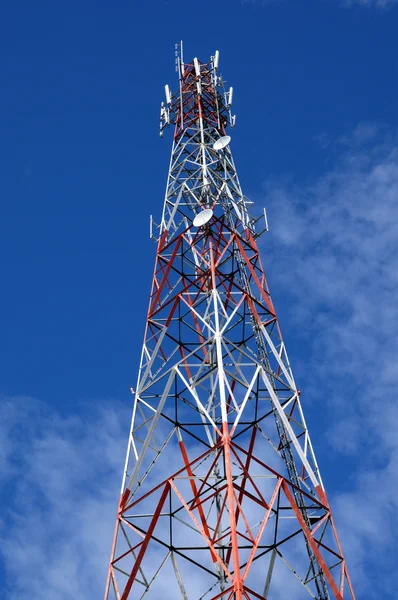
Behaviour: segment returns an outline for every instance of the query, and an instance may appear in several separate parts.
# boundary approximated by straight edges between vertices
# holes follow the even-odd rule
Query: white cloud
[[[384,10],[391,8],[393,5],[397,4],[398,0],[332,0],[336,3],[341,7],[350,8],[355,6],[367,8],[374,8]],[[248,5],[253,4],[265,7],[271,4],[280,4],[284,3],[284,0],[241,0],[241,5]]]
[[[389,8],[396,4],[398,0],[345,0],[343,4],[348,7],[356,5],[366,7],[373,7],[383,9]]]
[[[371,142],[375,140],[378,134],[380,134],[382,130],[381,126],[374,123],[365,122],[358,124],[354,131],[347,135],[342,136],[339,140],[340,143],[347,146],[351,148],[358,148],[362,147],[367,143]]]
[[[241,0],[241,5],[256,4],[264,7],[272,4],[279,4],[283,2],[285,0]]]
[[[277,267],[270,282],[275,295],[275,286],[289,298],[290,316],[299,337],[310,350],[309,362],[300,375],[307,393],[317,390],[317,410],[330,415],[331,426],[327,436],[336,453],[341,451],[340,464],[350,454],[358,468],[346,487],[353,489],[352,493],[344,492],[335,501],[339,527],[360,594],[367,598],[387,597],[392,584],[385,572],[391,560],[397,533],[397,509],[398,475],[396,466],[398,414],[395,391],[398,380],[398,145],[390,138],[380,139],[380,129],[368,124],[358,127],[353,134],[342,139],[341,154],[334,170],[303,186],[274,181],[267,184],[267,206],[272,230],[264,242]],[[289,331],[289,324],[281,322],[283,329]]]
[[[124,445],[128,430],[128,415],[118,403],[113,402],[109,405],[87,406],[84,416],[63,416],[50,410],[44,404],[30,398],[2,398],[1,408],[3,484],[9,495],[9,505],[3,512],[3,525],[0,530],[1,550],[8,583],[7,596],[10,600],[41,600],[44,596],[64,600],[77,597],[83,600],[100,597],[103,593],[119,491]]]
[[[3,523],[0,529],[0,552],[6,575],[5,592],[8,600],[41,600],[46,597],[62,600],[91,600],[103,596],[117,505],[121,473],[130,417],[129,410],[116,402],[82,407],[84,411],[79,415],[61,415],[41,402],[28,397],[1,397],[0,418],[2,458],[2,483],[9,496],[8,506],[2,509]],[[283,600],[288,590],[293,595],[302,589],[283,563],[278,558],[274,574],[272,598]],[[151,597],[176,598],[180,592],[169,560],[160,579],[153,587]],[[187,562],[179,560],[189,598],[194,598],[206,587],[203,574]],[[150,550],[149,562],[157,567],[166,552],[154,545]],[[266,560],[254,564],[251,577],[264,579]],[[246,517],[253,520],[256,513],[255,505],[246,509]],[[197,534],[187,529],[184,540],[197,540]],[[263,479],[262,492],[272,483]],[[294,546],[286,549],[287,556],[295,550]],[[195,455],[194,447],[189,450]]]
[[[312,383],[324,392],[318,408],[331,414],[328,438],[336,458],[336,470],[346,454],[358,465],[345,489],[332,499],[339,531],[360,598],[394,597],[392,576],[395,539],[397,535],[398,474],[397,407],[394,393],[398,379],[398,345],[396,333],[398,318],[398,218],[398,147],[390,140],[379,140],[380,130],[368,124],[359,126],[352,136],[342,138],[342,153],[335,169],[305,186],[273,181],[267,185],[267,204],[272,231],[265,239],[267,254],[277,266],[270,280],[277,309],[281,290],[290,298],[291,318],[310,352],[309,363],[301,372],[304,406]],[[45,595],[62,600],[77,597],[83,600],[100,597],[103,593],[129,421],[129,410],[115,402],[87,407],[81,416],[63,416],[31,398],[3,398],[1,403],[0,434],[0,475],[3,488],[10,498],[8,509],[3,510],[0,536],[3,561],[8,578],[7,597],[11,600],[39,600]],[[292,336],[288,321],[281,320],[283,330]],[[328,397],[328,407],[320,403]]]

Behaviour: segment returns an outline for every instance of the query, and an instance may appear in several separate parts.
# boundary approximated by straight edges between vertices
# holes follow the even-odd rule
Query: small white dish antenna
[[[214,150],[221,150],[227,146],[228,146],[231,140],[231,137],[227,135],[220,138],[214,142],[213,147]]]
[[[211,209],[205,209],[196,215],[193,221],[193,226],[198,227],[200,227],[204,225],[209,222],[213,215],[213,210]]]

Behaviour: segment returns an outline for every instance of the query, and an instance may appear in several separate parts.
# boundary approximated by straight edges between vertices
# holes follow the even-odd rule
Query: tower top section
[[[188,132],[190,128],[197,127],[199,121],[204,130],[208,129],[215,130],[221,136],[225,135],[227,126],[233,127],[235,123],[235,115],[232,115],[231,110],[233,95],[233,88],[225,89],[222,77],[218,74],[219,64],[219,51],[217,50],[207,63],[203,63],[196,57],[189,63],[184,63],[183,50],[183,43],[176,44],[176,69],[179,80],[179,89],[173,93],[168,85],[165,86],[165,101],[161,103],[160,120],[160,135],[163,136],[164,129],[171,124],[175,125],[174,140]]]

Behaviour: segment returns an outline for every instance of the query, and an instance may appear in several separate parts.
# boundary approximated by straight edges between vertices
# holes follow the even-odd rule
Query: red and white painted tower
[[[104,600],[153,599],[213,600],[335,598],[340,600],[355,598],[302,409],[301,401],[264,273],[256,240],[266,227],[265,215],[258,220],[250,214],[251,204],[242,192],[232,156],[227,128],[235,124],[231,114],[232,88],[226,91],[218,72],[219,52],[207,63],[183,61],[182,46],[177,49],[178,91],[173,94],[166,85],[166,101],[161,108],[161,135],[166,126],[174,124],[174,137],[163,212],[159,226],[152,224],[152,236],[157,239],[157,252],[122,485]]]

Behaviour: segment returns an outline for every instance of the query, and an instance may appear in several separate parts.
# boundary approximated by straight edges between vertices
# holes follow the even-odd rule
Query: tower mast
[[[250,212],[251,202],[243,195],[231,152],[228,131],[236,122],[231,112],[233,89],[226,90],[218,71],[219,51],[205,64],[195,58],[185,65],[181,44],[175,53],[180,88],[174,93],[165,86],[166,101],[161,105],[160,131],[174,124],[174,137],[162,216],[159,227],[151,223],[151,236],[157,240],[156,259],[124,471],[104,600],[150,599],[223,600],[302,598],[355,600],[354,593],[304,417],[300,399],[261,262],[256,240],[267,227],[266,215],[256,219]]]

